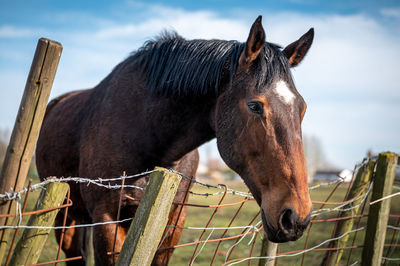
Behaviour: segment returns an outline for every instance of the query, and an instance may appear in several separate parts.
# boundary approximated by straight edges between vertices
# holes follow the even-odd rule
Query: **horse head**
[[[270,241],[277,242],[284,242],[299,239],[309,222],[312,205],[309,194],[307,172],[302,140],[301,124],[306,108],[306,103],[296,88],[291,75],[290,68],[299,64],[312,44],[314,33],[312,28],[299,39],[283,49],[276,45],[265,41],[265,33],[259,16],[252,26],[247,40],[240,55],[236,72],[218,97],[213,119],[219,152],[227,165],[241,176],[261,208],[261,213],[264,229]]]

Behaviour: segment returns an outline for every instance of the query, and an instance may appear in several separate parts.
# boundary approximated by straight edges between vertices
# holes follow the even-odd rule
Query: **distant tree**
[[[316,171],[324,169],[325,170],[332,169],[333,167],[332,166],[327,160],[320,141],[318,137],[314,136],[311,136],[303,135],[303,146],[306,159],[306,162],[308,170],[309,180],[311,182]]]
[[[0,166],[2,166],[6,152],[9,140],[10,135],[10,131],[6,128],[7,129],[0,128]]]
[[[5,156],[10,138],[10,130],[7,128],[0,128],[0,169],[2,168],[4,161]],[[38,177],[35,161],[35,157],[33,154],[33,156],[29,170],[28,175],[30,177],[34,177],[34,178]]]

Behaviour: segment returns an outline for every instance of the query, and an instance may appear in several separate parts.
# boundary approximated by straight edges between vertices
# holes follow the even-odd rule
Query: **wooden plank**
[[[46,107],[55,75],[61,54],[62,48],[61,44],[47,39],[41,38],[38,43],[26,84],[24,92],[16,119],[8,148],[0,175],[0,193],[10,192],[11,188],[15,191],[21,190],[25,182],[26,178],[45,112]],[[0,230],[0,262],[2,261],[7,244],[9,230]],[[4,201],[0,203],[0,213],[5,214],[15,210],[15,202]],[[13,218],[0,219],[0,226],[13,224]]]
[[[350,206],[358,206],[352,209],[342,212],[341,213],[340,217],[346,217],[350,216],[357,215],[360,207],[359,205],[364,197],[367,191],[366,186],[370,181],[373,175],[374,170],[375,166],[375,162],[371,161],[366,161],[358,170],[355,178],[348,195],[345,200],[347,201],[357,197],[359,198],[353,202]],[[343,249],[341,250],[329,251],[327,252],[321,265],[338,265],[343,254]],[[340,236],[352,230],[354,222],[354,219],[349,219],[347,220],[343,220],[338,222],[337,228],[334,237]],[[346,236],[337,241],[333,241],[330,247],[345,247],[350,236],[348,233]]]
[[[264,236],[262,240],[262,246],[261,248],[260,257],[267,257],[265,256],[271,257],[276,256],[277,252],[278,244],[276,243],[274,243],[268,240],[268,239],[264,234]],[[260,259],[258,265],[261,266],[274,266],[275,264],[275,259]]]
[[[141,200],[132,223],[129,230],[118,259],[117,265],[121,266],[130,265],[150,265],[160,241],[168,221],[168,217],[172,203],[180,183],[182,177],[175,173],[169,172],[167,169],[157,168],[163,171],[154,172],[150,176],[149,182],[146,188],[144,197]]]
[[[17,244],[10,261],[10,266],[28,265],[37,263],[43,248],[51,229],[25,229],[21,238]],[[49,183],[41,193],[36,204],[35,210],[40,210],[59,206],[63,204],[69,186],[65,183]],[[43,227],[48,226],[53,226],[57,214],[59,209],[30,216],[27,226],[39,226]]]
[[[364,265],[380,265],[381,263],[387,225],[389,216],[391,198],[384,200],[370,206],[367,225],[361,264]],[[381,153],[378,158],[376,169],[376,171],[371,198],[371,202],[391,194],[398,159],[398,155],[394,153]]]

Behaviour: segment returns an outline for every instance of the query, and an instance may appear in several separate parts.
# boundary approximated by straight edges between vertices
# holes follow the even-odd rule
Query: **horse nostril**
[[[281,230],[287,234],[291,233],[295,228],[295,222],[296,224],[295,218],[296,220],[296,215],[293,211],[293,210],[288,208],[288,209],[283,210],[283,211],[280,216],[279,221],[279,226]]]

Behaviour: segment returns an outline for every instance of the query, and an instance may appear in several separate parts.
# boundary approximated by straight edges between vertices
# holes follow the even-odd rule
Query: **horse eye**
[[[262,114],[263,112],[263,104],[261,102],[255,101],[251,101],[253,102],[248,102],[247,104],[250,111],[257,114]]]

